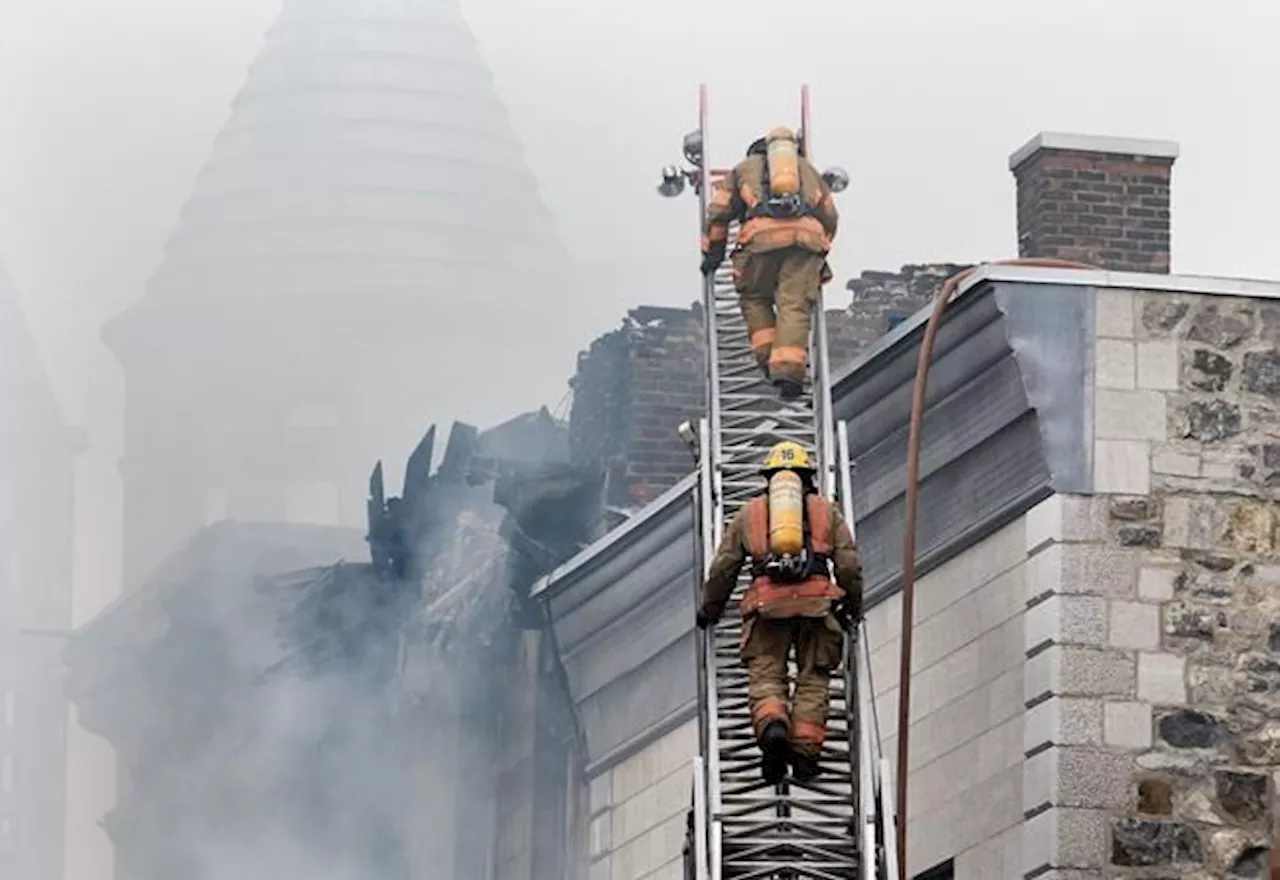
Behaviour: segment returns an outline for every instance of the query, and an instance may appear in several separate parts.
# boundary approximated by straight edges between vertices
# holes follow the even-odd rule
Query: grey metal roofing
[[[1091,491],[1093,288],[1110,287],[1280,298],[1280,282],[985,265],[962,285],[938,337],[927,405],[918,546],[922,574],[1011,520],[1052,491]],[[692,627],[696,581],[693,565],[694,480],[691,476],[534,585],[534,594],[547,604],[593,766],[605,766],[693,715],[695,699]],[[919,343],[928,309],[897,326],[836,377],[833,397],[838,417],[848,421],[855,476],[855,520],[872,603],[896,590],[900,573],[906,428]]]
[[[1176,159],[1179,154],[1179,145],[1172,141],[1054,132],[1039,132],[1009,157],[1009,169],[1015,170],[1034,154],[1042,150],[1058,150],[1078,152],[1090,152],[1126,156],[1139,156],[1153,158]]]

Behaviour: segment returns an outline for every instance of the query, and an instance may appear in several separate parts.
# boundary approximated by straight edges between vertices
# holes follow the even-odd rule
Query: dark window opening
[[[914,880],[954,880],[955,876],[954,871],[954,859],[950,859],[945,862],[915,876]]]

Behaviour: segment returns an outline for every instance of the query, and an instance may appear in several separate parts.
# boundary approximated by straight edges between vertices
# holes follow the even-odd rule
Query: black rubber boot
[[[760,732],[759,743],[762,754],[761,773],[766,782],[772,785],[780,783],[786,775],[788,754],[789,750],[787,725],[782,721],[772,721]]]
[[[779,397],[783,400],[793,400],[801,396],[803,389],[802,383],[793,379],[781,378],[776,378],[772,381],[778,391]]]
[[[790,756],[793,776],[797,782],[806,783],[817,777],[821,773],[821,768],[817,758],[794,750]]]

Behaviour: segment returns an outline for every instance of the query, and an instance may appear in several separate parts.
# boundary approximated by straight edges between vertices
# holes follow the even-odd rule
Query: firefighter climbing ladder
[[[776,787],[763,782],[748,704],[746,671],[738,656],[741,622],[738,605],[750,576],[745,572],[720,623],[699,636],[698,660],[700,756],[695,760],[693,804],[686,858],[686,880],[897,880],[896,852],[891,805],[886,761],[880,755],[865,638],[846,637],[845,666],[833,676],[828,733],[821,760],[822,773],[809,783],[798,783],[789,776]],[[698,427],[699,485],[697,490],[699,575],[704,572],[730,519],[761,487],[759,468],[772,444],[795,439],[818,454],[820,491],[839,500],[849,524],[853,523],[848,446],[844,423],[834,423],[824,309],[815,309],[805,390],[798,400],[781,401],[756,364],[727,261],[704,284],[708,413]],[[665,168],[660,192],[666,196],[679,195],[688,179],[699,196],[699,223],[706,215],[710,184],[728,171],[710,165],[706,86],[700,90],[699,128],[685,137],[684,154],[692,169]],[[806,154],[811,156],[812,143],[807,86],[801,92],[801,132]],[[736,239],[737,225],[730,229],[729,248]]]

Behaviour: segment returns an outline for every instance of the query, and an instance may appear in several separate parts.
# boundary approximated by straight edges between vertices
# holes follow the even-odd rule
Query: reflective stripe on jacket
[[[793,219],[750,215],[753,209],[768,201],[766,159],[754,154],[738,164],[731,173],[715,182],[710,195],[708,213],[703,231],[702,248],[704,253],[727,240],[729,224],[735,220],[742,222],[737,241],[737,248],[761,253],[793,246],[824,255],[829,252],[838,226],[838,216],[831,191],[814,166],[802,157],[800,161],[801,197],[810,213]]]
[[[744,617],[755,614],[767,617],[824,616],[830,609],[830,601],[842,598],[845,592],[826,574],[815,574],[800,582],[780,582],[762,573],[754,579],[742,601],[742,613]],[[829,559],[833,550],[830,530],[831,510],[829,502],[814,493],[806,496],[806,516],[808,521],[810,552]],[[760,496],[749,501],[746,510],[746,542],[750,556],[757,561],[769,556],[768,514],[767,497]]]

